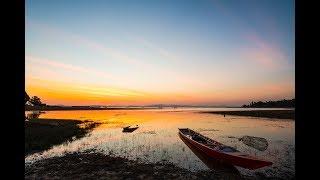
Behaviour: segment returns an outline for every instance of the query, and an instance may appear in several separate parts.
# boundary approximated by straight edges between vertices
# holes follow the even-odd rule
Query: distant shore
[[[103,107],[85,106],[25,106],[25,111],[57,111],[80,110],[137,110],[156,109],[165,109],[188,108],[234,108],[243,109],[243,107],[206,107],[198,106],[200,107],[194,106],[190,106],[183,107],[185,106],[177,107],[164,107],[144,106],[134,106],[114,107]],[[258,109],[260,108],[255,108]]]
[[[149,109],[160,109],[156,107],[99,107],[81,106],[25,106],[25,111],[55,111],[64,110],[62,111],[69,110],[132,110]]]
[[[201,113],[205,113],[216,114],[227,115],[242,116],[261,117],[269,118],[286,119],[295,119],[295,110],[248,110],[246,111],[210,111],[198,112]]]

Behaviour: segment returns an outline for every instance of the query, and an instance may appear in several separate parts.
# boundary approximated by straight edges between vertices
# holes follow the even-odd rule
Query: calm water
[[[72,119],[87,120],[91,120],[103,123],[85,137],[71,142],[56,146],[42,153],[36,153],[25,158],[26,164],[45,158],[64,155],[65,153],[79,151],[79,152],[88,151],[100,152],[111,155],[125,157],[129,159],[145,162],[158,162],[173,163],[179,166],[193,171],[208,170],[208,166],[196,156],[184,142],[178,137],[178,128],[188,127],[222,143],[236,148],[241,151],[264,158],[273,162],[272,166],[263,168],[253,171],[237,167],[240,173],[254,176],[258,174],[262,174],[266,176],[287,178],[295,176],[295,122],[290,120],[233,116],[228,116],[224,117],[221,115],[197,113],[197,111],[208,110],[243,110],[240,108],[203,108],[199,109],[191,108],[175,109],[147,110],[124,110],[82,111],[49,111],[39,116],[43,118]],[[254,136],[266,138],[269,143],[268,149],[262,152],[246,145],[234,137],[241,137],[245,135]],[[139,125],[140,128],[131,133],[123,133],[121,128],[128,125]]]

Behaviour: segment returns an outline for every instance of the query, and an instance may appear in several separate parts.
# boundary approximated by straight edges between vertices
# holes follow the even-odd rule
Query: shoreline
[[[100,153],[70,153],[72,154],[67,154],[61,157],[53,157],[35,162],[25,167],[25,179],[33,179],[37,178],[44,179],[95,179],[99,177],[102,179],[254,179],[253,177],[245,176],[237,173],[209,171],[211,170],[194,172],[176,166],[172,164],[156,163],[152,163],[148,164],[126,159],[125,158],[108,156]]]
[[[219,114],[222,115],[242,116],[257,117],[271,118],[284,119],[288,119],[295,120],[295,110],[248,110],[246,111],[209,111],[197,112],[200,113]]]

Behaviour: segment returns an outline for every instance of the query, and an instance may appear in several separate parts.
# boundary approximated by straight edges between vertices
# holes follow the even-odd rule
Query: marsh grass
[[[55,145],[57,145],[65,142],[69,142],[82,137],[86,135],[89,131],[98,125],[98,123],[89,122],[89,121],[85,122],[77,120],[70,120],[48,119],[31,119],[25,122],[25,155],[27,155],[49,149],[50,148]]]

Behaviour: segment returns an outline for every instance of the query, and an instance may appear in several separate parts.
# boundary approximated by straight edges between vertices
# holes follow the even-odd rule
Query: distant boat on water
[[[130,133],[134,131],[139,128],[137,124],[135,127],[131,127],[131,126],[124,127],[122,132],[126,132]]]

